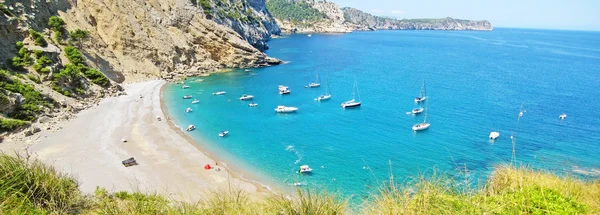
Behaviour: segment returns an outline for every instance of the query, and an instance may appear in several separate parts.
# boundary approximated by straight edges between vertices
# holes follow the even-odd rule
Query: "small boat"
[[[246,72],[251,72],[251,70],[247,69],[243,70]]]
[[[412,113],[416,115],[417,114],[419,114],[423,112],[424,110],[424,108],[416,108],[412,110]]]
[[[312,172],[312,169],[307,165],[302,165],[301,167],[300,165],[299,173],[308,173]]]
[[[191,103],[192,104],[196,104],[200,102],[198,99],[194,99]]]
[[[490,133],[489,138],[490,140],[494,140],[498,138],[500,135],[500,133],[495,131]]]
[[[184,84],[184,86],[183,84],[181,88],[184,89],[188,89],[190,86]]]
[[[228,131],[224,130],[220,132],[219,135],[221,137],[226,137],[224,136],[228,135]]]
[[[253,102],[247,105],[250,107],[257,107],[258,105],[259,104]]]
[[[193,109],[188,107],[185,111],[187,113],[194,111],[193,110]]]
[[[321,84],[320,83],[319,74],[317,73],[316,77],[316,81],[314,82],[309,83],[308,88],[313,88],[320,87]]]
[[[361,106],[360,96],[357,85],[356,78],[355,76],[354,84],[353,99],[345,102],[341,104],[341,107],[346,108],[358,107]],[[358,94],[358,100],[357,102],[356,97]]]
[[[424,121],[421,123],[420,123],[413,125],[412,130],[415,131],[420,131],[425,130],[429,128],[431,124],[427,122],[427,104],[426,102]]]
[[[196,129],[197,128],[193,125],[189,125],[186,130],[188,131],[192,131]]]
[[[291,93],[291,89],[290,91],[288,86],[279,85],[278,87],[279,93],[279,94],[283,95],[285,94],[289,94]]]
[[[426,92],[426,88],[425,81],[423,81],[423,85],[420,92],[420,96],[419,97],[415,97],[415,103],[419,103],[425,101],[427,99]]]
[[[187,95],[183,96],[183,99],[190,99],[193,97],[190,95]]]
[[[564,113],[562,114],[558,117],[562,120],[564,120],[567,116],[568,115]]]
[[[299,109],[295,107],[278,106],[278,107],[274,109],[277,113],[290,113],[295,112]]]
[[[300,186],[303,186],[304,184],[305,183],[297,182],[292,185],[298,187]]]
[[[412,129],[414,131],[420,131],[425,130],[429,128],[431,124],[430,123],[422,122],[424,123],[420,123],[413,126]]]
[[[255,97],[252,95],[243,95],[238,99],[243,100],[251,100]]]
[[[220,91],[212,93],[214,95],[222,95],[226,94],[226,91]]]
[[[309,34],[306,36],[311,37],[312,37],[312,34]]]
[[[326,92],[315,99],[316,101],[320,101],[327,100],[331,98],[331,95],[329,91],[328,85],[328,81],[326,79]]]

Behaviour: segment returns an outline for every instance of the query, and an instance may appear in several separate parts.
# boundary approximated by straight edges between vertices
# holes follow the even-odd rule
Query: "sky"
[[[584,30],[600,30],[600,0],[416,0],[327,0],[337,4],[341,7],[353,7],[375,15],[402,18],[442,18],[447,17],[477,20],[489,20],[494,27],[538,28],[553,29]]]

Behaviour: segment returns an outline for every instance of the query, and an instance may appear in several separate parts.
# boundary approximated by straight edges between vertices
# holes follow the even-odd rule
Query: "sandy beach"
[[[233,187],[238,187],[249,193],[263,193],[264,189],[256,184],[239,179],[222,166],[217,166],[210,170],[205,170],[204,165],[209,164],[215,167],[215,161],[192,144],[189,139],[168,120],[161,106],[161,87],[167,82],[160,80],[124,85],[128,95],[104,99],[98,106],[78,113],[76,118],[63,125],[61,130],[53,133],[43,131],[38,134],[39,142],[29,146],[30,153],[35,157],[65,172],[74,175],[79,181],[81,191],[92,193],[98,185],[112,191],[140,191],[146,193],[160,193],[177,200],[198,201],[206,192]],[[140,165],[125,168],[120,162],[133,156]],[[19,146],[2,144],[1,150],[7,152]],[[163,120],[157,121],[156,116],[161,116]],[[127,139],[125,143],[120,140]]]

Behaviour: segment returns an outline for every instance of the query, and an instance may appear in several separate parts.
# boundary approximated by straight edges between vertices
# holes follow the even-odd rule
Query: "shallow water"
[[[600,168],[600,39],[600,32],[557,31],[516,29],[498,29],[491,32],[394,31],[358,32],[349,34],[293,35],[271,41],[269,55],[290,62],[279,66],[220,74],[186,81],[190,89],[180,89],[180,85],[172,84],[164,88],[165,102],[176,123],[182,127],[193,124],[199,128],[190,134],[221,159],[254,173],[263,183],[284,187],[296,181],[307,183],[310,187],[325,188],[352,198],[352,202],[359,202],[388,178],[391,169],[397,181],[403,181],[435,169],[455,175],[466,166],[470,173],[468,177],[473,185],[483,181],[495,165],[510,162],[512,153],[511,132],[515,131],[520,105],[526,110],[519,125],[516,152],[518,162],[563,174],[575,174],[585,177],[599,177],[592,174],[583,174]],[[416,133],[411,130],[412,125],[423,120],[423,115],[415,116],[406,113],[416,106],[413,100],[419,93],[424,79],[427,83],[428,119],[432,124],[427,131]],[[319,103],[313,100],[325,91],[324,85],[319,88],[304,88],[314,79],[318,71],[323,85],[328,80],[333,99]],[[363,107],[343,110],[339,104],[352,98],[354,76],[356,77]],[[273,109],[278,105],[296,106],[300,110],[294,114],[276,114]],[[238,98],[243,94],[252,94],[259,106],[252,108]],[[302,176],[294,172],[305,163],[314,168],[314,174]],[[293,92],[282,97],[277,90],[277,85],[288,85]],[[492,130],[502,133],[496,142],[490,142],[487,137]],[[191,100],[181,99],[186,93],[200,100],[199,104],[190,104]],[[229,130],[229,136],[223,139],[218,136],[219,130]],[[214,96],[210,93],[222,90],[227,91],[226,95]],[[569,116],[562,121],[557,117],[564,112]],[[188,106],[195,110],[191,113],[183,113]]]

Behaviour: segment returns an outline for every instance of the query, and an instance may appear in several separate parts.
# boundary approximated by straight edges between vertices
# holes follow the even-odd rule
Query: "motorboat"
[[[312,169],[307,165],[302,165],[301,167],[300,165],[299,173],[308,173],[312,172]]]
[[[259,104],[253,102],[247,105],[250,107],[257,107],[258,105]]]
[[[185,111],[187,113],[194,111],[193,110],[193,109],[188,107]]]
[[[226,137],[224,136],[228,135],[229,132],[225,130],[224,130],[220,132],[219,135],[221,137]]]
[[[312,37],[312,34],[309,34],[306,36],[311,37]]]
[[[422,122],[424,123],[420,123],[413,126],[412,129],[414,131],[420,131],[425,130],[429,128],[431,124],[430,123]]]
[[[356,78],[355,76],[354,84],[353,99],[345,102],[341,104],[341,107],[346,108],[358,107],[361,106],[360,96],[357,85]],[[357,95],[358,97],[358,102],[356,99]]]
[[[288,86],[279,85],[278,88],[280,94],[282,95],[286,94],[290,94],[291,93],[291,89],[290,91]]]
[[[424,108],[416,108],[412,110],[412,113],[415,114],[419,114],[423,112],[424,110]]]
[[[489,138],[490,140],[494,140],[498,138],[500,135],[500,133],[495,131],[490,133]]]
[[[251,72],[251,70],[247,69],[243,70],[246,72]]]
[[[558,117],[562,120],[564,120],[567,116],[568,115],[564,113],[562,114]]]
[[[287,89],[283,89],[279,90],[279,92],[281,95],[290,94],[291,92],[291,90],[290,90],[286,88]]]
[[[226,94],[226,91],[220,91],[212,93],[214,95],[222,95]]]
[[[184,94],[183,99],[190,99],[193,97],[190,95],[185,95]]]
[[[193,125],[189,125],[186,130],[188,131],[192,131],[196,129],[197,128]]]
[[[238,99],[243,100],[251,100],[255,97],[252,95],[243,95]]]
[[[295,107],[279,106],[278,107],[274,109],[277,113],[290,113],[295,112],[299,109]]]
[[[184,84],[184,86],[183,84],[181,88],[184,89],[188,89],[190,86]]]
[[[200,102],[198,99],[194,99],[191,103],[192,104],[196,104]]]

